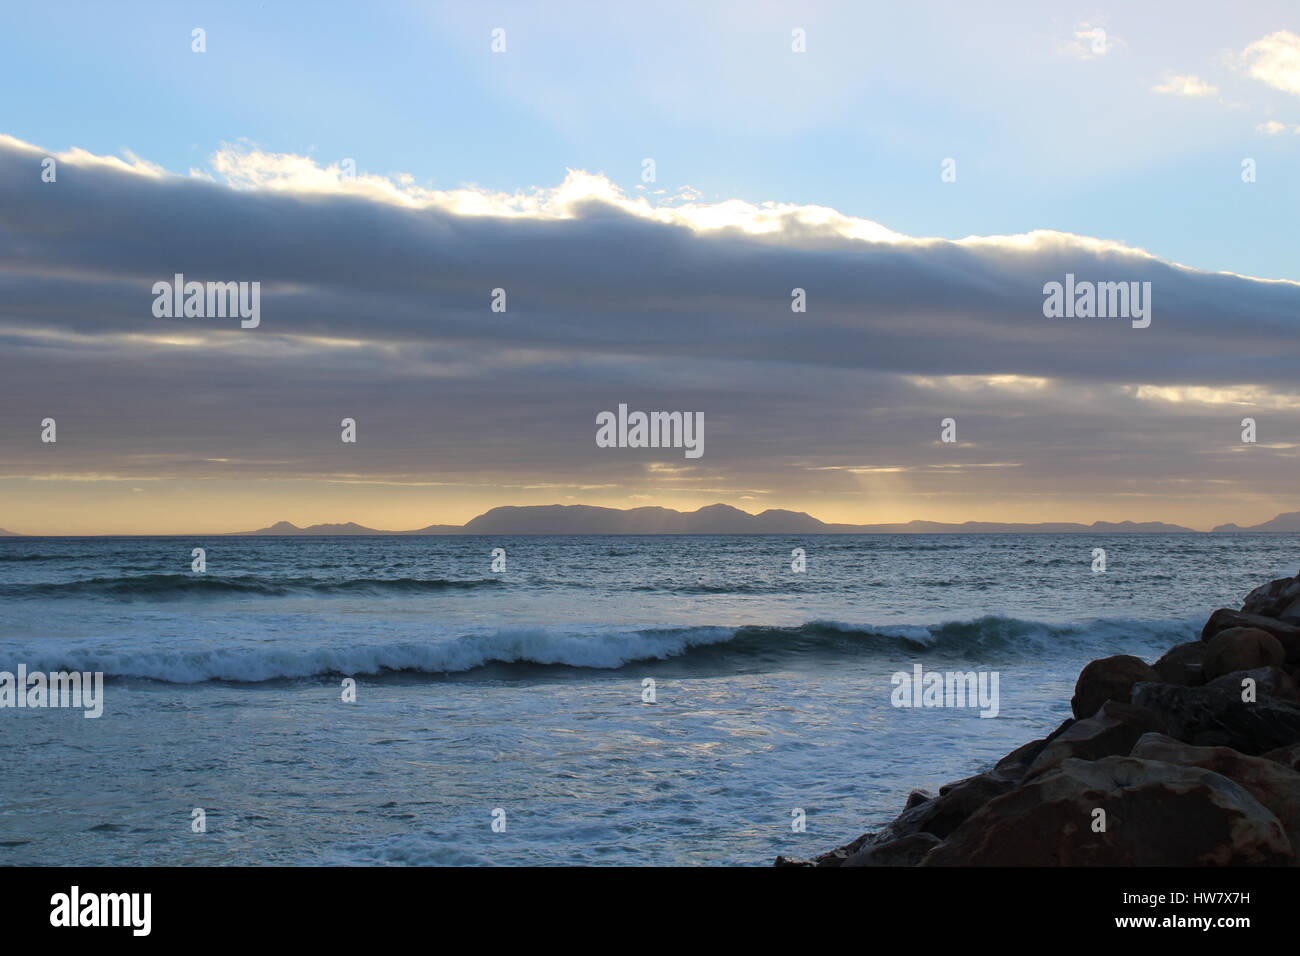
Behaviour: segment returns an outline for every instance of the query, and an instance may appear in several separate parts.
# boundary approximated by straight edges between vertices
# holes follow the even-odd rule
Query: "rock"
[[[1275,580],[1257,588],[1248,594],[1241,608],[1242,613],[1255,614],[1285,620],[1293,619],[1300,620],[1300,574],[1295,577]]]
[[[1022,776],[1044,748],[1048,744],[1075,723],[1074,718],[1067,718],[1050,734],[1045,738],[1035,740],[1020,746],[999,760],[993,769],[1009,776]]]
[[[1296,857],[1280,821],[1241,785],[1209,770],[1129,757],[1108,757],[1097,761],[1069,760],[990,802],[923,858],[921,866],[1130,866],[1287,865]],[[1105,832],[1092,831],[1097,808],[1106,812]]]
[[[1204,662],[1204,672],[1208,681],[1228,673],[1264,667],[1274,667],[1282,665],[1286,656],[1281,644],[1270,633],[1257,628],[1237,627],[1222,630],[1208,642]]]
[[[911,791],[901,814],[879,833],[867,833],[850,843],[807,861],[794,861],[778,856],[777,865],[840,866],[887,866],[914,865],[930,848],[991,799],[1014,788],[1019,776],[994,770],[942,786],[937,796],[930,796],[923,791]]]
[[[1108,700],[1101,706],[1093,717],[1076,722],[1047,745],[1028,768],[1024,778],[1028,779],[1054,768],[1069,758],[1093,760],[1109,756],[1127,756],[1135,743],[1145,734],[1166,729],[1164,722],[1154,712],[1130,703]]]
[[[995,769],[1002,770],[1023,770],[1029,765],[1046,744],[1046,739],[1036,739],[1020,746],[1000,759],[995,765]],[[1073,723],[1072,717],[1069,722]]]
[[[777,867],[833,867],[838,866],[864,846],[875,838],[876,834],[872,833],[866,833],[845,845],[811,858],[801,858],[778,856],[775,860],[773,865]]]
[[[1081,719],[1093,716],[1105,701],[1112,699],[1127,703],[1130,699],[1130,691],[1134,683],[1161,680],[1159,674],[1138,658],[1128,655],[1116,655],[1091,662],[1083,668],[1077,681],[1071,705],[1074,716]]]
[[[1253,628],[1266,631],[1278,640],[1284,649],[1287,663],[1293,665],[1300,665],[1300,626],[1260,615],[1243,613],[1227,609],[1219,609],[1212,614],[1202,631],[1201,640],[1208,642],[1221,631],[1238,627]]]
[[[918,833],[928,833],[943,839],[977,810],[994,797],[1006,792],[1016,785],[1017,777],[994,770],[946,785],[940,789],[940,794],[933,799],[906,809],[876,836],[874,843],[883,844]]]
[[[1023,772],[1023,767],[1016,767],[1014,772],[994,770],[944,785],[936,797],[918,789],[909,793],[903,812],[880,833],[866,833],[849,843],[809,859],[777,856],[774,866],[834,867],[844,865],[848,859],[868,849],[883,848],[879,857],[863,857],[872,860],[889,860],[902,858],[898,854],[912,853],[921,843],[915,841],[903,843],[905,839],[922,833],[937,841],[949,833],[974,812],[995,796],[1013,788]],[[854,865],[912,865],[890,862],[860,862]],[[1073,722],[1068,720],[1062,728]]]
[[[927,791],[917,789],[910,792],[905,803],[904,810],[908,810],[923,803],[927,802],[935,797],[935,795]]]
[[[1209,682],[1208,687],[1228,689],[1236,693],[1240,696],[1244,689],[1244,681],[1248,678],[1255,682],[1256,696],[1264,695],[1283,700],[1300,703],[1300,693],[1294,680],[1288,673],[1277,667],[1262,667],[1249,670],[1238,671],[1223,675]]]
[[[1300,741],[1300,705],[1262,695],[1253,703],[1243,702],[1239,690],[1228,687],[1183,687],[1169,684],[1144,683],[1133,686],[1133,703],[1156,712],[1165,722],[1169,736],[1197,746],[1228,746],[1246,754],[1255,755]]]
[[[1163,682],[1187,686],[1196,686],[1204,683],[1204,660],[1208,645],[1199,641],[1194,641],[1176,645],[1168,651],[1152,666]]]
[[[1215,772],[1239,784],[1276,817],[1286,831],[1293,849],[1300,847],[1300,774],[1269,759],[1243,755],[1228,747],[1195,747],[1156,733],[1143,736],[1133,748],[1132,757],[1201,768]]]
[[[847,844],[815,857],[811,861],[813,865],[819,867],[838,866],[867,844],[875,840],[876,833],[866,833]]]
[[[866,833],[849,843],[809,859],[779,856],[773,865],[831,867],[844,865],[850,858],[868,849],[883,848],[878,860],[897,859],[900,853],[912,852],[920,843],[901,843],[907,838],[924,833],[937,842],[993,797],[1015,787],[1019,775],[1009,775],[995,770],[944,785],[937,796],[930,796],[924,791],[915,790],[909,794],[903,812],[880,833]],[[853,865],[906,865],[890,862],[860,862]]]
[[[865,847],[843,862],[843,867],[915,866],[927,853],[942,841],[930,833],[920,832],[884,843]]]
[[[1264,759],[1271,760],[1300,773],[1300,743],[1278,748],[1260,755]]]

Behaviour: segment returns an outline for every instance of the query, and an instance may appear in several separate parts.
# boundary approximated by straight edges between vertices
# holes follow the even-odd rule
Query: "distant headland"
[[[771,509],[755,514],[721,503],[686,512],[660,507],[621,509],[584,505],[504,506],[493,508],[461,525],[436,524],[413,530],[394,531],[371,528],[353,522],[317,524],[303,527],[284,521],[253,531],[222,533],[231,536],[472,535],[809,534],[1123,534],[1205,533],[1183,526],[1156,521],[1140,522],[1051,522],[1029,523],[970,521],[958,523],[918,520],[901,523],[863,524],[826,523],[804,512]],[[1262,524],[1244,527],[1229,523],[1215,527],[1213,533],[1252,532],[1300,533],[1300,511],[1281,514]],[[0,536],[16,537],[23,536],[0,528]]]
[[[949,523],[918,520],[902,523],[860,525],[824,522],[804,512],[771,509],[755,514],[724,504],[713,504],[688,513],[658,506],[621,509],[581,505],[505,506],[494,508],[462,525],[433,525],[411,531],[381,531],[352,523],[314,525],[303,529],[284,521],[247,535],[337,535],[537,534],[541,535],[592,534],[822,534],[951,533],[1156,533],[1193,532],[1186,527],[1158,522],[1096,522],[1091,525],[1070,522],[1028,523],[981,522]]]

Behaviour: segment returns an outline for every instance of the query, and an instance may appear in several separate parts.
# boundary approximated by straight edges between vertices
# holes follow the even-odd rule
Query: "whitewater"
[[[105,674],[103,717],[91,722],[58,710],[0,712],[0,758],[21,771],[0,777],[0,864],[512,864],[768,864],[776,854],[802,856],[895,815],[910,788],[970,774],[1061,721],[1079,667],[1094,657],[1127,652],[1151,660],[1171,644],[1193,638],[1210,609],[1235,603],[1259,581],[1295,573],[1300,535],[1077,535],[37,538],[0,539],[0,670],[93,671]],[[999,671],[1000,715],[986,721],[970,710],[893,708],[889,675],[921,665],[927,670]],[[207,572],[189,569],[194,547],[207,551]],[[1107,550],[1107,571],[1094,573],[1093,548]],[[506,571],[492,571],[495,548],[506,549]],[[194,809],[204,809],[205,833],[190,827]],[[791,553],[802,548],[807,570],[793,571]]]

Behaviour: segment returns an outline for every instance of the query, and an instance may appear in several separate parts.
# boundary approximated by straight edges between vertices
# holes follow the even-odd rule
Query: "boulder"
[[[1240,610],[1245,613],[1261,615],[1282,620],[1300,620],[1300,574],[1294,577],[1275,580],[1259,587],[1248,594]]]
[[[1300,847],[1300,774],[1269,759],[1243,755],[1228,747],[1195,747],[1156,733],[1143,736],[1133,748],[1132,757],[1201,768],[1215,772],[1239,784],[1276,817],[1286,831],[1293,848]]]
[[[1286,671],[1276,667],[1262,667],[1249,670],[1238,671],[1223,675],[1209,682],[1208,687],[1228,689],[1234,691],[1240,696],[1245,687],[1244,681],[1248,678],[1255,682],[1256,696],[1265,695],[1282,700],[1293,702],[1300,702],[1300,693],[1294,680]]]
[[[922,859],[922,866],[1130,866],[1287,865],[1296,857],[1280,821],[1241,785],[1209,770],[1129,757],[1108,757],[1097,761],[1069,760],[988,803]],[[1094,832],[1095,810],[1105,810],[1105,831]]]
[[[1199,746],[1227,746],[1246,754],[1255,755],[1300,741],[1300,705],[1262,695],[1251,704],[1242,700],[1240,690],[1232,687],[1183,687],[1169,684],[1143,683],[1133,687],[1133,703],[1153,711],[1165,721],[1167,734],[1183,742]]]
[[[1006,792],[1015,786],[1018,777],[994,770],[942,786],[938,797],[907,808],[871,841],[879,845],[918,833],[929,833],[942,840],[977,810],[994,797]]]
[[[1026,780],[1049,770],[1071,758],[1094,760],[1109,756],[1127,756],[1135,743],[1146,733],[1166,730],[1164,722],[1153,712],[1130,703],[1108,700],[1098,710],[1094,716],[1074,723],[1045,747],[1029,767],[1025,775]]]
[[[811,858],[801,858],[778,856],[775,860],[773,865],[777,867],[832,867],[839,866],[862,847],[874,839],[877,834],[867,833],[845,845],[826,852]]]
[[[1130,699],[1130,692],[1133,685],[1140,682],[1159,681],[1161,676],[1139,658],[1129,655],[1116,655],[1091,662],[1083,668],[1077,681],[1071,705],[1074,716],[1081,719],[1093,716],[1105,701],[1112,699],[1127,703]]]
[[[916,789],[910,792],[905,802],[904,810],[908,810],[927,802],[935,798],[935,794],[928,791]]]
[[[1238,671],[1250,670],[1262,667],[1275,667],[1283,664],[1286,656],[1281,644],[1270,633],[1257,628],[1238,627],[1222,630],[1207,643],[1204,661],[1204,673],[1207,680]]]
[[[1168,651],[1152,666],[1163,682],[1187,686],[1196,686],[1205,682],[1204,661],[1208,645],[1199,641],[1194,641],[1176,645]]]
[[[1300,742],[1284,747],[1277,748],[1260,755],[1264,759],[1268,759],[1300,773]]]
[[[918,850],[922,841],[901,842],[918,834],[925,834],[937,842],[993,797],[1014,788],[1019,776],[995,770],[941,786],[938,796],[932,796],[924,791],[914,790],[908,795],[903,812],[882,831],[863,834],[849,843],[811,858],[777,857],[774,866],[834,867],[845,865],[849,859],[870,849],[881,848],[880,855],[865,856],[854,866],[912,865],[885,861],[901,859],[907,854],[914,854],[918,860],[925,850]]]
[[[1300,665],[1300,626],[1265,616],[1240,612],[1227,609],[1220,609],[1213,612],[1202,631],[1201,640],[1207,642],[1222,631],[1238,627],[1253,628],[1266,631],[1276,638],[1285,651],[1287,664]]]
[[[999,760],[993,768],[1005,775],[1018,777],[1023,775],[1028,768],[1047,745],[1067,730],[1076,721],[1072,718],[1068,718],[1045,738],[1037,739],[1020,746]]]
[[[932,849],[940,844],[940,840],[932,834],[920,832],[881,844],[869,845],[858,851],[843,862],[843,867],[915,866]]]
[[[820,867],[838,866],[864,846],[876,840],[876,833],[866,833],[847,844],[813,858],[813,865]]]

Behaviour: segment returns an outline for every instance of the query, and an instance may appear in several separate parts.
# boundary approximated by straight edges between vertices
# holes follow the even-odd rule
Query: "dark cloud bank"
[[[1247,487],[1254,494],[1291,494],[1300,432],[1300,284],[1191,271],[1115,244],[1051,233],[974,241],[863,241],[791,214],[767,235],[662,222],[598,199],[573,204],[567,217],[470,215],[434,204],[414,208],[353,195],[235,189],[199,178],[140,174],[101,162],[62,160],[55,183],[41,182],[39,150],[0,139],[0,437],[6,476],[47,474],[51,459],[34,446],[35,422],[52,415],[60,421],[59,472],[174,477],[306,477],[338,473],[387,480],[637,483],[651,461],[683,466],[704,486],[780,491],[845,489],[876,468],[927,480],[946,467],[968,475],[967,489],[1002,487],[1036,493],[1177,493],[1179,487]],[[618,456],[594,447],[595,415],[622,402],[634,408],[703,411],[708,424],[705,456],[690,464],[668,450]],[[241,331],[237,319],[155,319],[151,286],[177,273],[196,280],[261,281],[261,326]],[[1042,286],[1067,274],[1094,281],[1150,281],[1152,325],[1135,330],[1126,319],[1045,319]],[[337,422],[346,415],[361,422],[365,453],[339,463]],[[1245,414],[1261,420],[1261,446],[1243,469],[1238,434]],[[962,445],[937,446],[939,419],[956,415]],[[507,290],[508,312],[489,310],[494,288]],[[789,308],[794,287],[807,290],[807,312]]]

